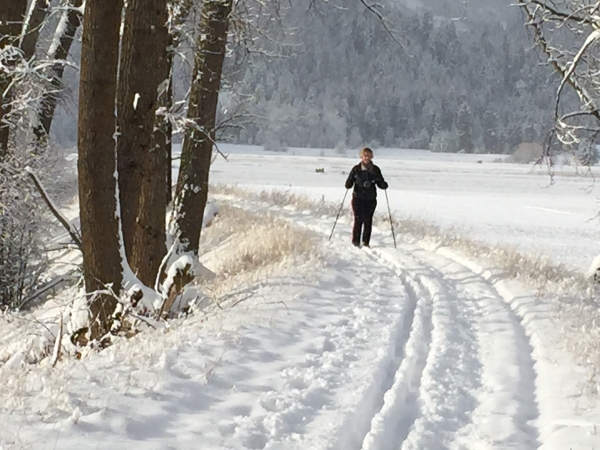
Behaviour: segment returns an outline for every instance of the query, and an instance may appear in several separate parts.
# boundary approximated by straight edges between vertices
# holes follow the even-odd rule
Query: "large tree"
[[[83,254],[83,268],[86,292],[90,295],[90,330],[92,339],[98,339],[108,331],[110,318],[117,304],[115,297],[95,291],[105,290],[108,283],[117,295],[121,290],[122,276],[117,208],[115,170],[115,98],[119,49],[119,31],[121,24],[122,0],[87,0],[85,5],[80,78],[78,138],[78,165],[80,213]]]
[[[181,162],[176,191],[176,220],[181,246],[180,251],[198,255],[203,213],[207,200],[210,163],[214,144],[217,107],[227,42],[229,23],[233,0],[205,0],[202,6],[190,95],[187,113],[188,124],[185,134],[181,158]]]
[[[117,152],[122,229],[127,258],[134,272],[145,285],[153,286],[161,262],[166,252],[165,224],[166,208],[166,177],[162,176],[167,160],[164,144],[168,135],[154,132],[159,88],[163,89],[169,82],[169,61],[167,50],[169,43],[167,0],[129,0],[126,9],[121,54],[118,96],[118,112],[119,134]]]

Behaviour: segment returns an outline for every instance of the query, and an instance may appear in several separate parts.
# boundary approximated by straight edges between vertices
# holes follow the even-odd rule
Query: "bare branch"
[[[545,2],[537,0],[530,0],[530,2],[549,12],[555,16],[567,20],[574,20],[582,23],[586,23],[591,25],[594,22],[590,19],[579,16],[574,13],[565,13],[561,12],[554,8],[550,6]]]
[[[68,221],[60,212],[56,206],[53,202],[49,197],[47,193],[43,187],[40,181],[30,168],[26,168],[26,172],[32,180],[36,188],[42,197],[46,204],[50,210],[60,223],[61,223],[80,250],[82,250],[82,242],[81,237],[77,229],[72,226]]]
[[[398,43],[404,50],[404,46],[398,39],[387,23],[387,21],[381,12],[376,8],[382,8],[382,5],[378,4],[370,4],[365,0],[359,0],[366,8],[366,9],[372,13],[378,18],[385,30],[396,43]]]
[[[557,99],[559,99],[566,82],[571,78],[584,54],[588,48],[600,38],[600,31],[596,30],[590,34],[570,65],[568,69],[565,73],[562,80],[557,92]],[[558,114],[558,108],[559,100],[556,104],[555,116],[559,115]],[[594,105],[592,105],[593,109],[596,109]]]
[[[53,351],[52,360],[52,364],[51,362],[52,367],[55,367],[61,355],[62,337],[63,337],[64,321],[62,311],[59,317],[59,330],[55,339],[55,343]]]

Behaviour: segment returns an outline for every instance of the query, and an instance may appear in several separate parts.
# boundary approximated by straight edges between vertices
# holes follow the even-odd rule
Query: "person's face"
[[[361,156],[361,160],[363,164],[367,164],[371,162],[373,156],[371,153],[367,152],[366,152]]]

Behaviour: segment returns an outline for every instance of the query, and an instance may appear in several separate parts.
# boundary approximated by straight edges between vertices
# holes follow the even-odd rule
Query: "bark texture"
[[[114,292],[118,294],[122,283],[122,270],[118,229],[115,170],[115,103],[119,46],[119,31],[121,20],[122,0],[87,0],[84,15],[80,79],[78,136],[78,176],[84,276],[86,291],[91,294],[111,284]],[[90,300],[90,330],[92,339],[98,339],[109,331],[111,317],[118,301],[113,297],[105,294],[92,294]]]

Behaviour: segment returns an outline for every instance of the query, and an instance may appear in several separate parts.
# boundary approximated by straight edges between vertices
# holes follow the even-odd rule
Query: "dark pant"
[[[372,228],[372,220],[376,207],[377,203],[376,199],[362,199],[354,197],[352,199],[352,207],[354,214],[354,223],[352,233],[352,243],[358,245],[361,241],[361,229],[362,231],[362,242],[367,245],[369,245]]]

